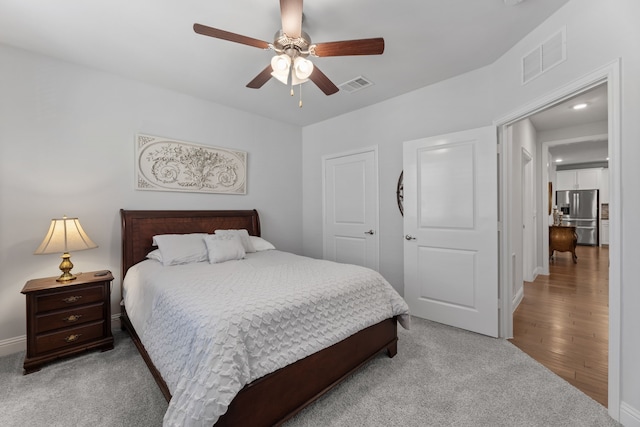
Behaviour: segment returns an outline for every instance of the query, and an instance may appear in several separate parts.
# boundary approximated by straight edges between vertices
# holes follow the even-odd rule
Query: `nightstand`
[[[55,277],[29,280],[21,291],[26,297],[27,331],[27,351],[24,363],[24,375],[40,370],[42,365],[53,360],[98,347],[103,351],[113,349],[113,337],[111,331],[110,288],[113,277],[110,271],[103,275],[97,275],[106,271],[99,271],[78,274],[75,280],[67,282],[57,282]]]

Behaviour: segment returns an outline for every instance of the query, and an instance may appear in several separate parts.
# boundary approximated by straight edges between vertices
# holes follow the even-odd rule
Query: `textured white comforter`
[[[248,383],[344,339],[358,331],[395,315],[400,316],[400,323],[408,329],[408,306],[378,272],[357,266],[312,259],[278,251],[247,254],[247,259],[216,264],[202,263],[165,267],[156,261],[147,260],[131,268],[124,282],[124,298],[127,311],[147,351],[165,380],[172,396],[164,421],[164,426],[211,426],[224,413],[234,396]]]

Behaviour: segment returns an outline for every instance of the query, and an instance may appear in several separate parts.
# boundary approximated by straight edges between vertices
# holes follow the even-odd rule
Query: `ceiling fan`
[[[309,56],[320,57],[362,55],[378,55],[384,52],[384,38],[361,39],[312,44],[309,35],[302,31],[303,11],[303,0],[280,0],[282,27],[276,34],[272,43],[195,23],[193,27],[196,33],[216,38],[260,48],[273,50],[276,54],[269,65],[252,80],[246,86],[255,89],[261,88],[272,76],[285,84],[297,85],[310,80],[323,92],[327,95],[332,95],[340,89],[310,61],[305,58]]]

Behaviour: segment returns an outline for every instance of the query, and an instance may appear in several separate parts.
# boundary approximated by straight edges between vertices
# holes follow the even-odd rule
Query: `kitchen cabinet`
[[[600,235],[600,245],[603,246],[609,246],[609,220],[602,220],[601,222]]]
[[[588,169],[564,170],[556,171],[556,190],[563,191],[561,190],[592,189],[600,189],[600,180],[602,172],[602,168],[590,168]]]
[[[576,175],[575,171],[557,171],[556,176],[556,190],[559,191],[567,190],[571,190],[575,189],[576,181]]]

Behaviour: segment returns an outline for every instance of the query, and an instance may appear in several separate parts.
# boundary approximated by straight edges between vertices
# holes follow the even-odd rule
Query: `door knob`
[[[373,235],[374,233],[374,231],[372,230],[368,230],[370,231],[365,231],[364,234],[366,234]]]
[[[416,240],[416,237],[414,237],[410,235],[407,234],[405,237],[406,240],[410,241],[412,240]]]

